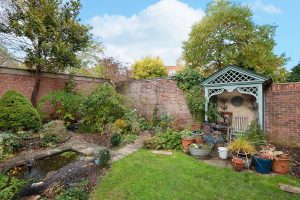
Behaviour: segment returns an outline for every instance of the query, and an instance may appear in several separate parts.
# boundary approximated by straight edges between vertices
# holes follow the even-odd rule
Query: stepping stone
[[[280,189],[284,191],[296,194],[299,194],[300,196],[300,188],[295,186],[288,185],[280,183],[279,182]]]
[[[86,156],[90,156],[94,155],[94,148],[93,148],[87,147],[89,148],[86,148],[78,151],[81,153],[85,155]]]

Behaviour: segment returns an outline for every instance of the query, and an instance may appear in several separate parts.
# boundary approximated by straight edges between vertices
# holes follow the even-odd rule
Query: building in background
[[[175,76],[176,74],[177,73],[182,70],[183,70],[183,67],[181,66],[166,66],[168,76]]]

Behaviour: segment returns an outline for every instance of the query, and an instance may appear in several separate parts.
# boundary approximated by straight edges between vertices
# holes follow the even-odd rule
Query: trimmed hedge
[[[13,130],[11,131],[28,130],[38,130],[41,125],[41,120],[39,115],[36,109],[32,105],[28,98],[18,91],[10,90],[3,95],[0,100],[0,131]]]

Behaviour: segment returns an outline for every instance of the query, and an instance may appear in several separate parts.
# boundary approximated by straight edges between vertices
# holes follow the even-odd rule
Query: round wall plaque
[[[243,99],[241,96],[235,96],[231,99],[231,103],[235,106],[238,107],[242,105],[244,100]]]

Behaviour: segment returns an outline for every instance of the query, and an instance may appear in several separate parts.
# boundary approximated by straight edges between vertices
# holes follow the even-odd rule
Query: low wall
[[[4,94],[8,90],[14,89],[20,91],[30,99],[34,87],[35,79],[34,74],[31,70],[0,67],[0,96]],[[66,82],[69,76],[65,74],[55,73],[49,73],[43,72],[41,75],[40,91],[39,89],[38,99],[52,91],[56,90],[63,89]],[[95,86],[95,85],[103,83],[108,81],[105,79],[95,78],[80,76],[75,76],[74,79],[77,84],[77,89],[82,91],[89,90]]]
[[[272,143],[284,146],[295,147],[300,148],[300,82],[298,83],[293,83],[273,84],[266,90],[265,101],[265,129],[267,133],[268,138]]]
[[[123,83],[121,88],[119,91],[132,100],[134,108],[138,111],[138,113],[144,116],[148,119],[152,118],[154,110],[157,109],[159,116],[163,113],[168,113],[173,119],[175,128],[183,128],[188,125],[192,123],[192,117],[187,106],[183,91],[177,87],[177,82],[168,78],[163,78],[159,79],[150,79],[135,81],[131,81]]]

